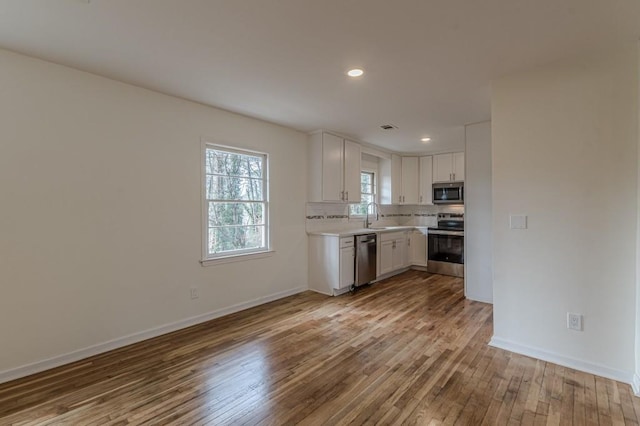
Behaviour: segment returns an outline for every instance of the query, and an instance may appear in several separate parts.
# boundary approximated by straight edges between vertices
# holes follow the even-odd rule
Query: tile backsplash
[[[420,226],[435,226],[437,219],[437,214],[443,212],[464,213],[464,206],[406,205],[380,205],[379,220],[375,222],[375,215],[369,219],[374,221],[374,226],[392,226],[397,225]],[[360,217],[349,217],[349,204],[335,203],[307,203],[306,210],[306,232],[336,231],[360,228],[364,227],[364,219]]]

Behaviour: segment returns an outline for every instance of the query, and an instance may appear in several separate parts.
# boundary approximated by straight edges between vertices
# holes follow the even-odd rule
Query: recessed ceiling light
[[[347,72],[347,75],[351,77],[358,77],[363,75],[364,73],[365,72],[361,69],[357,68],[353,69],[352,69]]]
[[[427,137],[423,138],[420,140],[423,142],[427,142],[431,141],[431,138]]]

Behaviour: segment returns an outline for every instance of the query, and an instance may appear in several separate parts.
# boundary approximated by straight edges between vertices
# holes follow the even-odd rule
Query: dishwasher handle
[[[376,234],[369,234],[367,235],[360,235],[356,237],[357,244],[361,244],[365,243],[370,244],[376,243]]]

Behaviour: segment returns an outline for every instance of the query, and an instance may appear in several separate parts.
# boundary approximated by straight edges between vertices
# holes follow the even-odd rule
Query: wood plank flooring
[[[640,398],[634,397],[628,385],[486,346],[492,333],[492,305],[468,301],[463,296],[462,279],[411,271],[355,293],[333,298],[307,292],[0,386],[0,425],[246,424],[253,425],[431,424],[490,425],[498,424],[555,425],[638,424]]]

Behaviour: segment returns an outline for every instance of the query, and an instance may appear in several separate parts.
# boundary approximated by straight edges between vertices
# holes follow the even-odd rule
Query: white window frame
[[[360,175],[363,173],[368,173],[373,175],[373,184],[372,188],[374,192],[373,195],[373,201],[378,203],[379,192],[378,189],[378,171],[374,169],[363,169],[360,171]],[[351,204],[349,207],[349,218],[362,219],[366,218],[366,215],[354,214],[351,213]],[[354,205],[359,205],[363,203],[353,204]]]
[[[201,145],[201,203],[202,225],[201,231],[202,239],[202,256],[200,261],[203,266],[207,266],[222,263],[241,261],[269,256],[274,253],[271,244],[270,215],[269,190],[269,154],[264,152],[245,148],[220,144],[203,139]],[[209,218],[208,215],[209,202],[206,191],[206,153],[207,149],[214,149],[242,155],[247,155],[260,156],[264,158],[263,165],[263,181],[264,207],[263,211],[264,217],[265,247],[229,251],[213,255],[209,254],[208,247]]]

